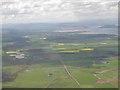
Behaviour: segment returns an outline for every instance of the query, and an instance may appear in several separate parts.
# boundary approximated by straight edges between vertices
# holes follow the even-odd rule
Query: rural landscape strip
[[[72,76],[70,72],[64,63],[63,60],[60,60],[63,65],[65,70],[67,73],[71,78],[72,79],[76,82],[76,83],[80,88],[80,84],[73,75]]]
[[[47,88],[51,85],[55,83],[56,80],[65,79],[67,78],[57,78],[53,80],[51,80],[53,81],[46,86],[44,87]]]
[[[53,81],[46,86],[44,87],[47,88],[51,85],[53,84],[56,79],[53,79],[55,80],[51,80]]]

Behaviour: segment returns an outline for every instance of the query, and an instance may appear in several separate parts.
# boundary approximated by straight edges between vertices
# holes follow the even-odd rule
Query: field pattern
[[[22,88],[28,88],[26,87],[33,88],[102,88],[117,88],[118,86],[118,43],[117,38],[118,40],[118,35],[106,34],[75,34],[60,32],[40,32],[38,35],[38,32],[23,32],[25,31],[19,32],[15,32],[14,36],[8,31],[7,31],[3,33],[3,52],[1,52],[3,60],[3,87],[7,87]]]

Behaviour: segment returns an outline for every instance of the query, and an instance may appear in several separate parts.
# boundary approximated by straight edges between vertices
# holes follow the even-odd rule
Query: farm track
[[[24,67],[22,67],[22,69],[17,71],[14,73],[12,74],[15,76],[19,75],[17,74],[24,71],[30,66],[28,65]]]
[[[103,70],[97,71],[94,73],[100,74],[110,72],[118,70],[118,68],[112,68],[114,69]]]
[[[63,60],[59,59],[61,60],[59,60],[60,62],[63,66],[65,70],[69,77],[71,77],[71,78],[80,88],[80,84],[76,79],[70,72],[67,67],[64,63]],[[57,54],[57,58],[59,58],[61,57]],[[49,84],[50,86],[53,82],[50,84]],[[48,87],[47,85],[46,88]],[[56,53],[58,52],[54,52]],[[56,80],[56,79],[55,78],[55,80]],[[53,79],[53,81],[54,81],[54,80]]]
[[[61,59],[60,61],[64,68],[69,77],[74,81],[75,81],[75,82],[80,88],[80,84],[76,79],[70,72],[67,67]],[[54,79],[51,83],[44,87],[47,88],[51,85],[57,80],[62,79],[60,78],[56,78],[58,79]]]
[[[21,67],[21,70],[19,70],[12,74],[16,76],[17,76],[19,72],[20,73],[24,71],[29,67],[30,67],[29,63],[27,63]],[[29,58],[31,57],[27,57],[27,58],[31,59],[33,57]]]
[[[75,81],[78,86],[80,87],[80,84],[76,79],[70,72],[67,67],[64,63],[63,60],[60,60],[62,64],[63,65],[66,72],[71,78],[71,79]]]
[[[118,78],[114,77],[113,78],[109,78],[97,80],[96,83],[100,84],[113,82],[118,82]],[[112,84],[111,83],[111,85],[112,85]]]

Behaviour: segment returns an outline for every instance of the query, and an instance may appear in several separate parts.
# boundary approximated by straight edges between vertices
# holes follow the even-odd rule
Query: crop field
[[[6,87],[23,88],[76,88],[117,88],[118,86],[118,35],[106,34],[74,34],[72,35],[68,33],[50,32],[45,33],[41,32],[39,35],[37,31],[31,34],[29,31],[26,35],[24,31],[19,34],[17,34],[13,36],[9,32],[3,34],[3,48],[2,55],[3,61],[2,59],[3,65],[3,87],[8,88]],[[16,31],[16,33],[20,33],[18,32]]]

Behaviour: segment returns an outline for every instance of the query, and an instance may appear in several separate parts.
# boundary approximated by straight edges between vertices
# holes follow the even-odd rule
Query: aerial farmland
[[[102,33],[92,34],[88,34],[87,32],[78,30],[74,32],[61,32],[56,32],[56,30],[49,31],[49,29],[43,32],[40,30],[27,30],[27,32],[23,30],[19,31],[20,30],[12,32],[14,33],[9,32],[6,28],[3,32],[3,50],[1,54],[2,54],[3,62],[3,87],[16,88],[62,88],[101,88],[101,87],[105,88],[109,87],[110,88],[117,88],[118,86],[118,35],[116,34],[106,34]],[[66,28],[63,29],[67,30]]]

